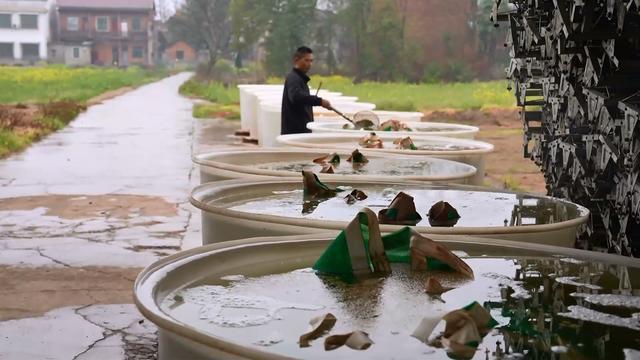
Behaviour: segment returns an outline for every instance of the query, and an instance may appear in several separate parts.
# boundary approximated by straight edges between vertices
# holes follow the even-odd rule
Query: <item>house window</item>
[[[24,59],[28,59],[39,58],[39,44],[35,43],[31,44],[24,43],[26,44],[21,44],[22,50],[22,58]]]
[[[140,46],[134,46],[133,48],[132,57],[138,59],[144,58],[143,57],[143,48]]]
[[[21,28],[26,29],[38,29],[38,15],[29,15],[21,14],[20,17],[21,24]]]
[[[13,59],[14,57],[14,44],[12,43],[0,43],[0,58],[9,58]]]
[[[73,57],[74,59],[78,59],[80,56],[80,48],[76,47],[74,47],[73,50]]]
[[[11,18],[11,14],[0,14],[0,28],[11,28],[12,26]]]
[[[132,20],[132,31],[137,32],[143,31],[142,30],[142,21],[140,17],[133,17]]]
[[[96,30],[100,32],[108,32],[109,30],[109,26],[108,17],[98,17],[96,20]]]
[[[179,60],[184,60],[184,52],[183,50],[179,50],[177,51],[176,52],[176,59]]]
[[[79,29],[79,18],[77,17],[68,17],[67,20],[67,30],[72,31],[78,31]]]

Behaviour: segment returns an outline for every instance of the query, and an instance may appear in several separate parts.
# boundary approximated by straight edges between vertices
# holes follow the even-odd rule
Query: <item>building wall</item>
[[[153,65],[153,11],[132,11],[101,9],[89,10],[66,9],[61,8],[58,12],[57,38],[59,43],[65,46],[76,46],[80,44],[91,44],[90,58],[92,64],[108,66]],[[99,17],[107,17],[108,31],[97,31],[97,24]],[[69,20],[72,16],[78,19],[78,30],[69,29]],[[141,29],[134,32],[133,27],[134,18],[140,19]],[[142,58],[134,58],[134,51],[135,47],[141,47]]]
[[[474,23],[478,11],[477,0],[396,0],[396,4],[405,17],[406,24],[405,31],[406,36],[422,46],[427,63],[433,62],[444,63],[456,60],[475,65],[474,67],[483,67],[483,59],[478,58],[478,50],[476,34]]]
[[[68,17],[75,17],[79,19],[79,28],[78,32],[101,33],[97,31],[96,26],[98,17],[108,17],[109,31],[105,33],[123,35],[121,27],[119,26],[114,29],[112,18],[117,18],[117,24],[127,23],[128,33],[134,33],[133,28],[133,18],[137,17],[141,19],[141,31],[138,32],[146,34],[150,27],[151,21],[148,13],[135,13],[103,12],[97,13],[73,11],[64,12],[59,15],[59,26],[61,31],[75,31],[68,28]]]
[[[0,43],[13,43],[14,59],[0,59],[0,62],[7,63],[27,63],[34,59],[23,59],[21,44],[38,44],[38,49],[39,55],[37,60],[46,60],[48,56],[48,42],[50,33],[48,3],[47,1],[31,1],[27,2],[19,1],[6,1],[0,1],[0,13],[7,14],[11,14],[12,28],[8,29],[4,28],[0,28]],[[21,14],[38,16],[38,29],[21,29],[20,16]]]
[[[171,63],[181,62],[188,63],[195,63],[197,60],[197,54],[195,50],[190,45],[183,41],[180,41],[173,44],[166,49],[164,53],[164,58],[166,62]],[[183,51],[185,57],[181,60],[178,60],[177,55],[178,51]]]
[[[85,66],[91,64],[91,48],[88,46],[63,46],[64,63],[71,66]],[[75,56],[77,53],[78,57]],[[73,49],[77,49],[77,51]]]

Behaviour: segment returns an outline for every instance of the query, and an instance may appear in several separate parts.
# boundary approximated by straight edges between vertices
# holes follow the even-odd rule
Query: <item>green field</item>
[[[507,85],[505,81],[476,82],[464,83],[445,83],[423,84],[394,83],[366,82],[355,84],[348,78],[340,76],[320,77],[315,75],[310,82],[311,87],[317,88],[322,80],[322,88],[342,93],[348,96],[357,96],[359,101],[375,103],[379,110],[417,111],[451,109],[464,110],[494,108],[510,108],[515,106],[515,99],[513,94],[506,89]],[[214,103],[229,105],[238,103],[238,89],[232,86],[226,87],[216,82],[203,83],[191,80],[182,86],[181,93],[190,96],[202,98]],[[282,79],[272,78],[267,82],[276,84],[282,83]]]
[[[0,104],[0,158],[26,148],[30,144],[65,126],[84,110],[86,101],[103,93],[125,87],[134,87],[157,80],[167,75],[166,71],[148,70],[132,67],[125,70],[112,68],[71,68],[57,65],[41,67],[0,67]]]
[[[70,100],[82,102],[108,91],[129,86],[135,86],[154,81],[166,75],[163,71],[146,70],[136,67],[132,67],[125,70],[113,68],[73,68],[62,66],[47,66],[45,67],[0,67],[0,90],[0,103],[4,104],[11,103],[41,103],[59,100]]]
[[[416,111],[450,109],[456,109],[463,110],[489,108],[507,108],[515,106],[515,99],[513,94],[508,91],[506,81],[475,82],[463,83],[431,83],[425,84],[365,82],[355,84],[348,78],[339,76],[321,77],[315,77],[309,83],[310,87],[317,88],[322,81],[322,88],[332,91],[341,92],[345,95],[358,97],[360,101],[373,103],[381,110]],[[280,79],[270,79],[269,82],[280,83]]]

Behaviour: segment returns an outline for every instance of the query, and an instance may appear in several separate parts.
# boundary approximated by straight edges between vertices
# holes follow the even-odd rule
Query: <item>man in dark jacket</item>
[[[307,84],[310,79],[307,74],[311,68],[313,61],[313,53],[311,49],[305,46],[298,48],[293,57],[294,66],[291,72],[287,75],[284,87],[281,114],[281,134],[291,134],[312,132],[306,128],[306,124],[313,121],[313,106],[322,106],[329,109],[331,106],[329,101],[310,94],[309,88]]]

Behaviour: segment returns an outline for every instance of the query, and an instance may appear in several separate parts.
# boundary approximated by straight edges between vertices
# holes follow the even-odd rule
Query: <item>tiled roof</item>
[[[129,9],[136,10],[140,9],[149,10],[153,9],[154,5],[154,0],[57,0],[58,7],[63,8],[101,9]]]

